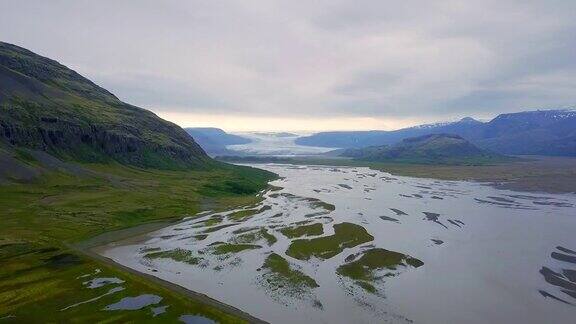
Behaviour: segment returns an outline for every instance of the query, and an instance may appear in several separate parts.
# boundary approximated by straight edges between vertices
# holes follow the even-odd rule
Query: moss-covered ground
[[[266,259],[262,267],[262,268],[268,272],[267,280],[268,284],[276,288],[282,288],[289,293],[296,293],[305,291],[319,286],[315,280],[298,270],[291,268],[287,260],[275,253],[271,253]]]
[[[306,199],[310,202],[310,206],[315,209],[324,209],[327,211],[333,211],[335,210],[335,206],[331,204],[325,202],[315,198],[308,198]]]
[[[249,250],[258,249],[262,247],[260,245],[248,244],[247,244],[222,243],[224,244],[219,244],[215,246],[214,250],[214,254],[219,255],[242,252],[242,251]]]
[[[396,271],[400,267],[404,267],[411,266],[416,268],[421,266],[425,263],[417,259],[398,252],[391,251],[380,248],[374,248],[364,252],[360,258],[356,260],[343,265],[337,268],[337,273],[355,280],[358,285],[368,291],[374,293],[377,289],[371,284],[376,280],[383,276],[394,275],[394,271],[384,274],[381,273],[377,274],[377,270],[385,270]]]
[[[266,205],[260,208],[256,209],[247,209],[236,211],[228,215],[229,220],[240,221],[244,221],[250,218],[255,215],[263,212],[267,210],[271,209],[271,207]]]
[[[293,241],[286,252],[287,255],[300,260],[308,260],[312,257],[323,259],[328,259],[340,253],[346,248],[351,248],[364,243],[372,241],[374,237],[368,233],[364,227],[351,223],[334,224],[334,233],[333,235],[309,239],[299,239]]]
[[[192,251],[177,248],[172,250],[152,252],[145,255],[145,258],[152,259],[160,259],[162,258],[167,259],[171,259],[176,261],[183,262],[193,265],[199,264],[202,260],[202,258],[194,256]]]
[[[194,227],[207,227],[217,225],[223,221],[223,216],[219,215],[215,215],[203,221],[199,222],[194,225]]]
[[[272,245],[277,242],[277,238],[274,235],[270,234],[266,228],[260,228],[260,229],[242,233],[233,239],[235,243],[252,243],[256,242],[260,240],[265,240],[269,246],[273,246]]]
[[[323,234],[323,225],[319,223],[314,224],[297,226],[292,227],[288,227],[280,229],[280,232],[287,237],[291,239],[300,237],[305,236],[314,236]]]

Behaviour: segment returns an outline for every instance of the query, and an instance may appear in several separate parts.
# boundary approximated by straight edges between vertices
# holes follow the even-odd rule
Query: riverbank
[[[231,315],[242,321],[255,324],[266,324],[267,322],[261,320],[239,309],[216,300],[206,295],[185,288],[152,275],[141,272],[125,266],[103,256],[100,252],[112,245],[133,244],[144,241],[149,237],[147,235],[170,225],[176,224],[181,221],[174,222],[158,222],[140,225],[129,228],[108,232],[71,246],[71,248],[97,261],[138,277],[167,289],[174,293],[187,297],[194,301],[214,308]]]

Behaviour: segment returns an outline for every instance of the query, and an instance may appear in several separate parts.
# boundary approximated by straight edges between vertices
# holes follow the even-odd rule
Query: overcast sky
[[[501,112],[572,106],[576,103],[576,0],[466,1],[305,0],[171,1],[52,1],[0,0],[0,39],[24,47],[65,64],[110,90],[125,101],[148,109],[182,126],[213,126],[236,130],[392,129],[423,122],[450,120],[467,116],[489,118]]]

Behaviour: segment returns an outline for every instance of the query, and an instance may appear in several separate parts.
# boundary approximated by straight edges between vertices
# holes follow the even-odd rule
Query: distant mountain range
[[[423,125],[392,131],[356,131],[322,132],[310,136],[298,138],[295,142],[300,145],[345,148],[358,148],[372,146],[393,145],[407,138],[431,134],[453,134],[458,135],[483,149],[504,154],[523,155],[543,155],[576,156],[576,110],[539,110],[500,115],[488,122],[481,122],[468,117],[455,122]]]
[[[467,164],[471,165],[498,162],[510,159],[500,154],[490,152],[479,148],[458,135],[450,134],[432,134],[404,139],[398,143],[393,145],[373,146],[358,149],[354,148],[343,150],[339,155],[367,161],[402,163],[439,164],[452,164],[456,165]]]
[[[56,61],[43,57],[23,48],[0,41],[0,145],[4,152],[19,148],[25,148],[48,153],[61,159],[85,162],[107,162],[112,161],[135,166],[168,169],[182,169],[203,167],[213,162],[195,141],[183,129],[172,123],[164,120],[147,110],[123,102],[109,92]]]
[[[240,136],[227,133],[223,130],[218,128],[212,128],[209,127],[205,128],[185,128],[185,131],[194,138],[199,145],[211,156],[222,155],[229,155],[234,153],[226,148],[227,145],[234,145],[247,144],[251,142],[250,139]]]
[[[293,133],[285,132],[255,132],[254,134],[260,135],[277,137],[281,138],[286,137],[298,137],[298,135]]]

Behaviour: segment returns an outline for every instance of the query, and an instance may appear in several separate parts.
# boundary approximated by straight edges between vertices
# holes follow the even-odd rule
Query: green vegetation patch
[[[224,220],[223,216],[219,215],[215,215],[203,221],[197,222],[194,226],[194,228],[203,227],[213,226],[219,224]]]
[[[170,259],[181,262],[187,263],[192,265],[196,265],[200,263],[203,259],[199,257],[195,257],[191,251],[183,249],[178,248],[171,250],[165,251],[161,251],[149,253],[145,255],[145,258],[152,259],[159,259],[161,258]]]
[[[392,276],[395,274],[391,272],[379,276],[376,272],[379,270],[387,270],[396,271],[400,267],[406,267],[411,266],[416,268],[421,266],[425,263],[417,259],[401,253],[379,248],[374,248],[364,252],[362,256],[358,260],[342,265],[337,269],[337,273],[355,280],[359,280],[371,282],[380,278],[383,276]]]
[[[212,227],[206,229],[201,233],[210,233],[215,232],[228,227],[236,225],[237,224],[223,224],[225,225],[220,225]]]
[[[199,314],[220,323],[238,323],[241,319],[222,310],[171,290],[154,282],[145,279],[141,276],[120,270],[115,267],[68,252],[62,253],[41,248],[32,253],[13,255],[8,259],[0,260],[0,318],[17,323],[43,323],[47,322],[64,323],[74,322],[87,323],[117,322],[122,323],[145,323],[156,320],[163,322],[177,322],[178,317],[184,314]],[[123,297],[151,294],[162,296],[162,305],[169,305],[166,311],[157,318],[153,318],[149,308],[138,310],[107,312],[102,311],[107,305],[118,302]],[[77,304],[97,298],[118,285],[107,285],[101,288],[89,289],[81,283],[99,277],[113,277],[122,280],[123,290],[83,304]]]
[[[261,229],[261,233],[263,238],[267,241],[268,245],[271,246],[275,243],[277,242],[277,238],[273,235],[269,233],[266,229]]]
[[[257,214],[259,210],[257,209],[245,209],[247,210],[242,210],[236,211],[228,215],[229,220],[239,221],[243,221],[248,219]]]
[[[315,198],[306,198],[306,201],[308,201],[313,209],[324,209],[328,211],[333,211],[335,210],[335,206],[331,204],[325,202]]]
[[[32,253],[37,252],[34,246],[28,243],[9,243],[0,245],[0,260],[6,259],[17,256]]]
[[[147,248],[143,248],[142,247],[141,252],[145,253],[156,252],[161,251],[161,248],[159,247],[145,247]]]
[[[222,180],[218,180],[204,185],[199,192],[204,195],[217,197],[223,194],[232,194],[242,196],[258,194],[263,189],[261,185],[275,178],[275,174],[261,170],[255,172],[253,168],[231,165],[219,164],[220,167],[235,171],[235,177]]]
[[[244,227],[233,231],[233,234],[242,234],[248,232],[254,231],[259,229],[259,227]]]
[[[270,234],[266,228],[261,228],[257,231],[253,231],[242,234],[234,238],[234,243],[253,243],[260,240],[266,240],[268,246],[272,246],[273,244],[277,242],[277,238],[274,235]]]
[[[368,292],[373,294],[377,292],[377,290],[375,286],[367,282],[363,281],[356,281],[355,283],[362,288]]]
[[[304,236],[314,236],[323,234],[323,225],[319,223],[314,224],[297,226],[280,229],[280,232],[284,235],[289,238],[296,238]]]
[[[214,249],[214,254],[219,255],[221,255],[231,253],[236,253],[247,250],[259,249],[263,247],[259,245],[247,244],[240,244],[224,243],[222,244],[218,244]]]
[[[301,239],[293,241],[286,252],[286,254],[300,260],[308,260],[313,256],[322,259],[328,259],[340,253],[346,248],[351,248],[364,243],[372,241],[374,237],[368,233],[364,227],[351,223],[341,223],[333,226],[335,233],[334,235],[310,239]]]
[[[258,209],[250,209],[240,210],[232,213],[228,215],[229,220],[240,221],[244,221],[250,218],[255,215],[271,209],[271,206],[267,205],[265,205]]]
[[[296,295],[301,295],[301,294],[319,286],[315,280],[302,272],[291,268],[289,262],[281,256],[275,253],[271,253],[266,259],[261,269],[268,271],[265,275],[267,283],[277,289],[279,288],[283,289],[287,292]]]

